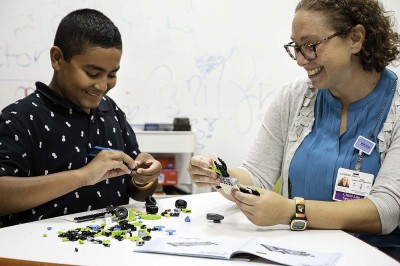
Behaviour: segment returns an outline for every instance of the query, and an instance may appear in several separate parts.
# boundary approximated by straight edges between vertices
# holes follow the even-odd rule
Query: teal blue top
[[[384,106],[385,101],[390,98],[384,109],[372,136],[371,140],[377,143],[377,136],[381,130],[386,119],[394,94],[397,75],[386,68],[382,73],[381,78],[372,92],[364,98],[351,104],[348,109],[347,130],[339,137],[341,114],[341,102],[331,94],[329,90],[325,89],[318,90],[314,112],[315,120],[312,130],[299,146],[291,162],[289,170],[289,197],[299,196],[309,200],[332,201],[338,168],[340,167],[354,170],[359,152],[353,146],[356,140],[360,135],[368,138]],[[359,171],[372,174],[376,177],[381,166],[378,145],[376,145],[370,156],[364,154]],[[396,241],[400,244],[400,239]]]

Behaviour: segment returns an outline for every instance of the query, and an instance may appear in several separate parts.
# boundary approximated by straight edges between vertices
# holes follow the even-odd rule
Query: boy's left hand
[[[140,183],[147,183],[155,181],[159,176],[161,172],[162,167],[160,162],[155,159],[154,157],[147,153],[140,153],[135,160],[137,167],[135,171],[132,171],[131,175],[135,182]]]

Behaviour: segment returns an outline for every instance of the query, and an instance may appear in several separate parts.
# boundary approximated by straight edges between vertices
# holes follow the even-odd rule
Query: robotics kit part
[[[105,212],[96,213],[82,216],[74,217],[73,220],[75,222],[80,222],[87,221],[99,218],[104,218],[106,214],[110,214],[115,215],[118,220],[125,219],[128,215],[128,211],[126,208],[122,207],[118,207],[108,206]]]
[[[175,202],[175,207],[179,209],[185,209],[187,206],[187,202],[185,200],[181,199],[177,199]]]
[[[146,205],[146,212],[149,214],[157,214],[158,210],[158,206],[154,205]]]
[[[156,200],[153,196],[149,195],[150,196],[146,197],[145,202],[146,207],[148,205],[157,205],[157,201]]]
[[[257,195],[255,196],[260,196],[260,192],[257,190],[253,189],[249,187],[239,186],[239,190],[244,193],[248,194]]]
[[[225,177],[229,177],[229,175],[227,171],[227,167],[225,162],[219,157],[214,153],[211,154],[214,156],[214,166],[211,167],[211,169],[218,173],[221,176]]]
[[[256,189],[254,189],[244,186],[240,184],[238,179],[229,176],[226,163],[219,157],[214,153],[212,153],[212,154],[214,158],[214,165],[216,166],[210,166],[210,169],[217,173],[221,181],[219,185],[214,188],[219,189],[223,188],[221,189],[225,192],[224,193],[229,195],[230,193],[232,188],[240,191],[244,193],[260,196],[260,192]]]
[[[207,213],[206,218],[208,219],[206,220],[211,220],[215,223],[220,223],[222,219],[223,221],[224,217],[224,216],[219,214],[213,213]]]

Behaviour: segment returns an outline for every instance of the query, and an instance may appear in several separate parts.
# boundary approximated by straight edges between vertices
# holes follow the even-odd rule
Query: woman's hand
[[[239,191],[232,189],[231,194],[233,200],[239,208],[250,221],[254,224],[260,226],[269,226],[279,224],[289,224],[291,220],[295,213],[295,205],[294,200],[288,199],[272,191],[263,189],[259,189],[261,195],[259,196],[243,193]]]
[[[197,186],[204,189],[212,187],[218,185],[220,182],[217,173],[208,168],[213,164],[213,160],[211,158],[202,156],[193,156],[191,159],[187,169],[190,175],[192,182]]]

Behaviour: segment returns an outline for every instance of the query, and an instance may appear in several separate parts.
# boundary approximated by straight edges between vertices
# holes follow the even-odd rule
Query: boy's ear
[[[51,62],[53,69],[57,71],[58,70],[60,69],[63,59],[63,54],[60,48],[56,46],[53,46],[50,50],[50,54]]]

